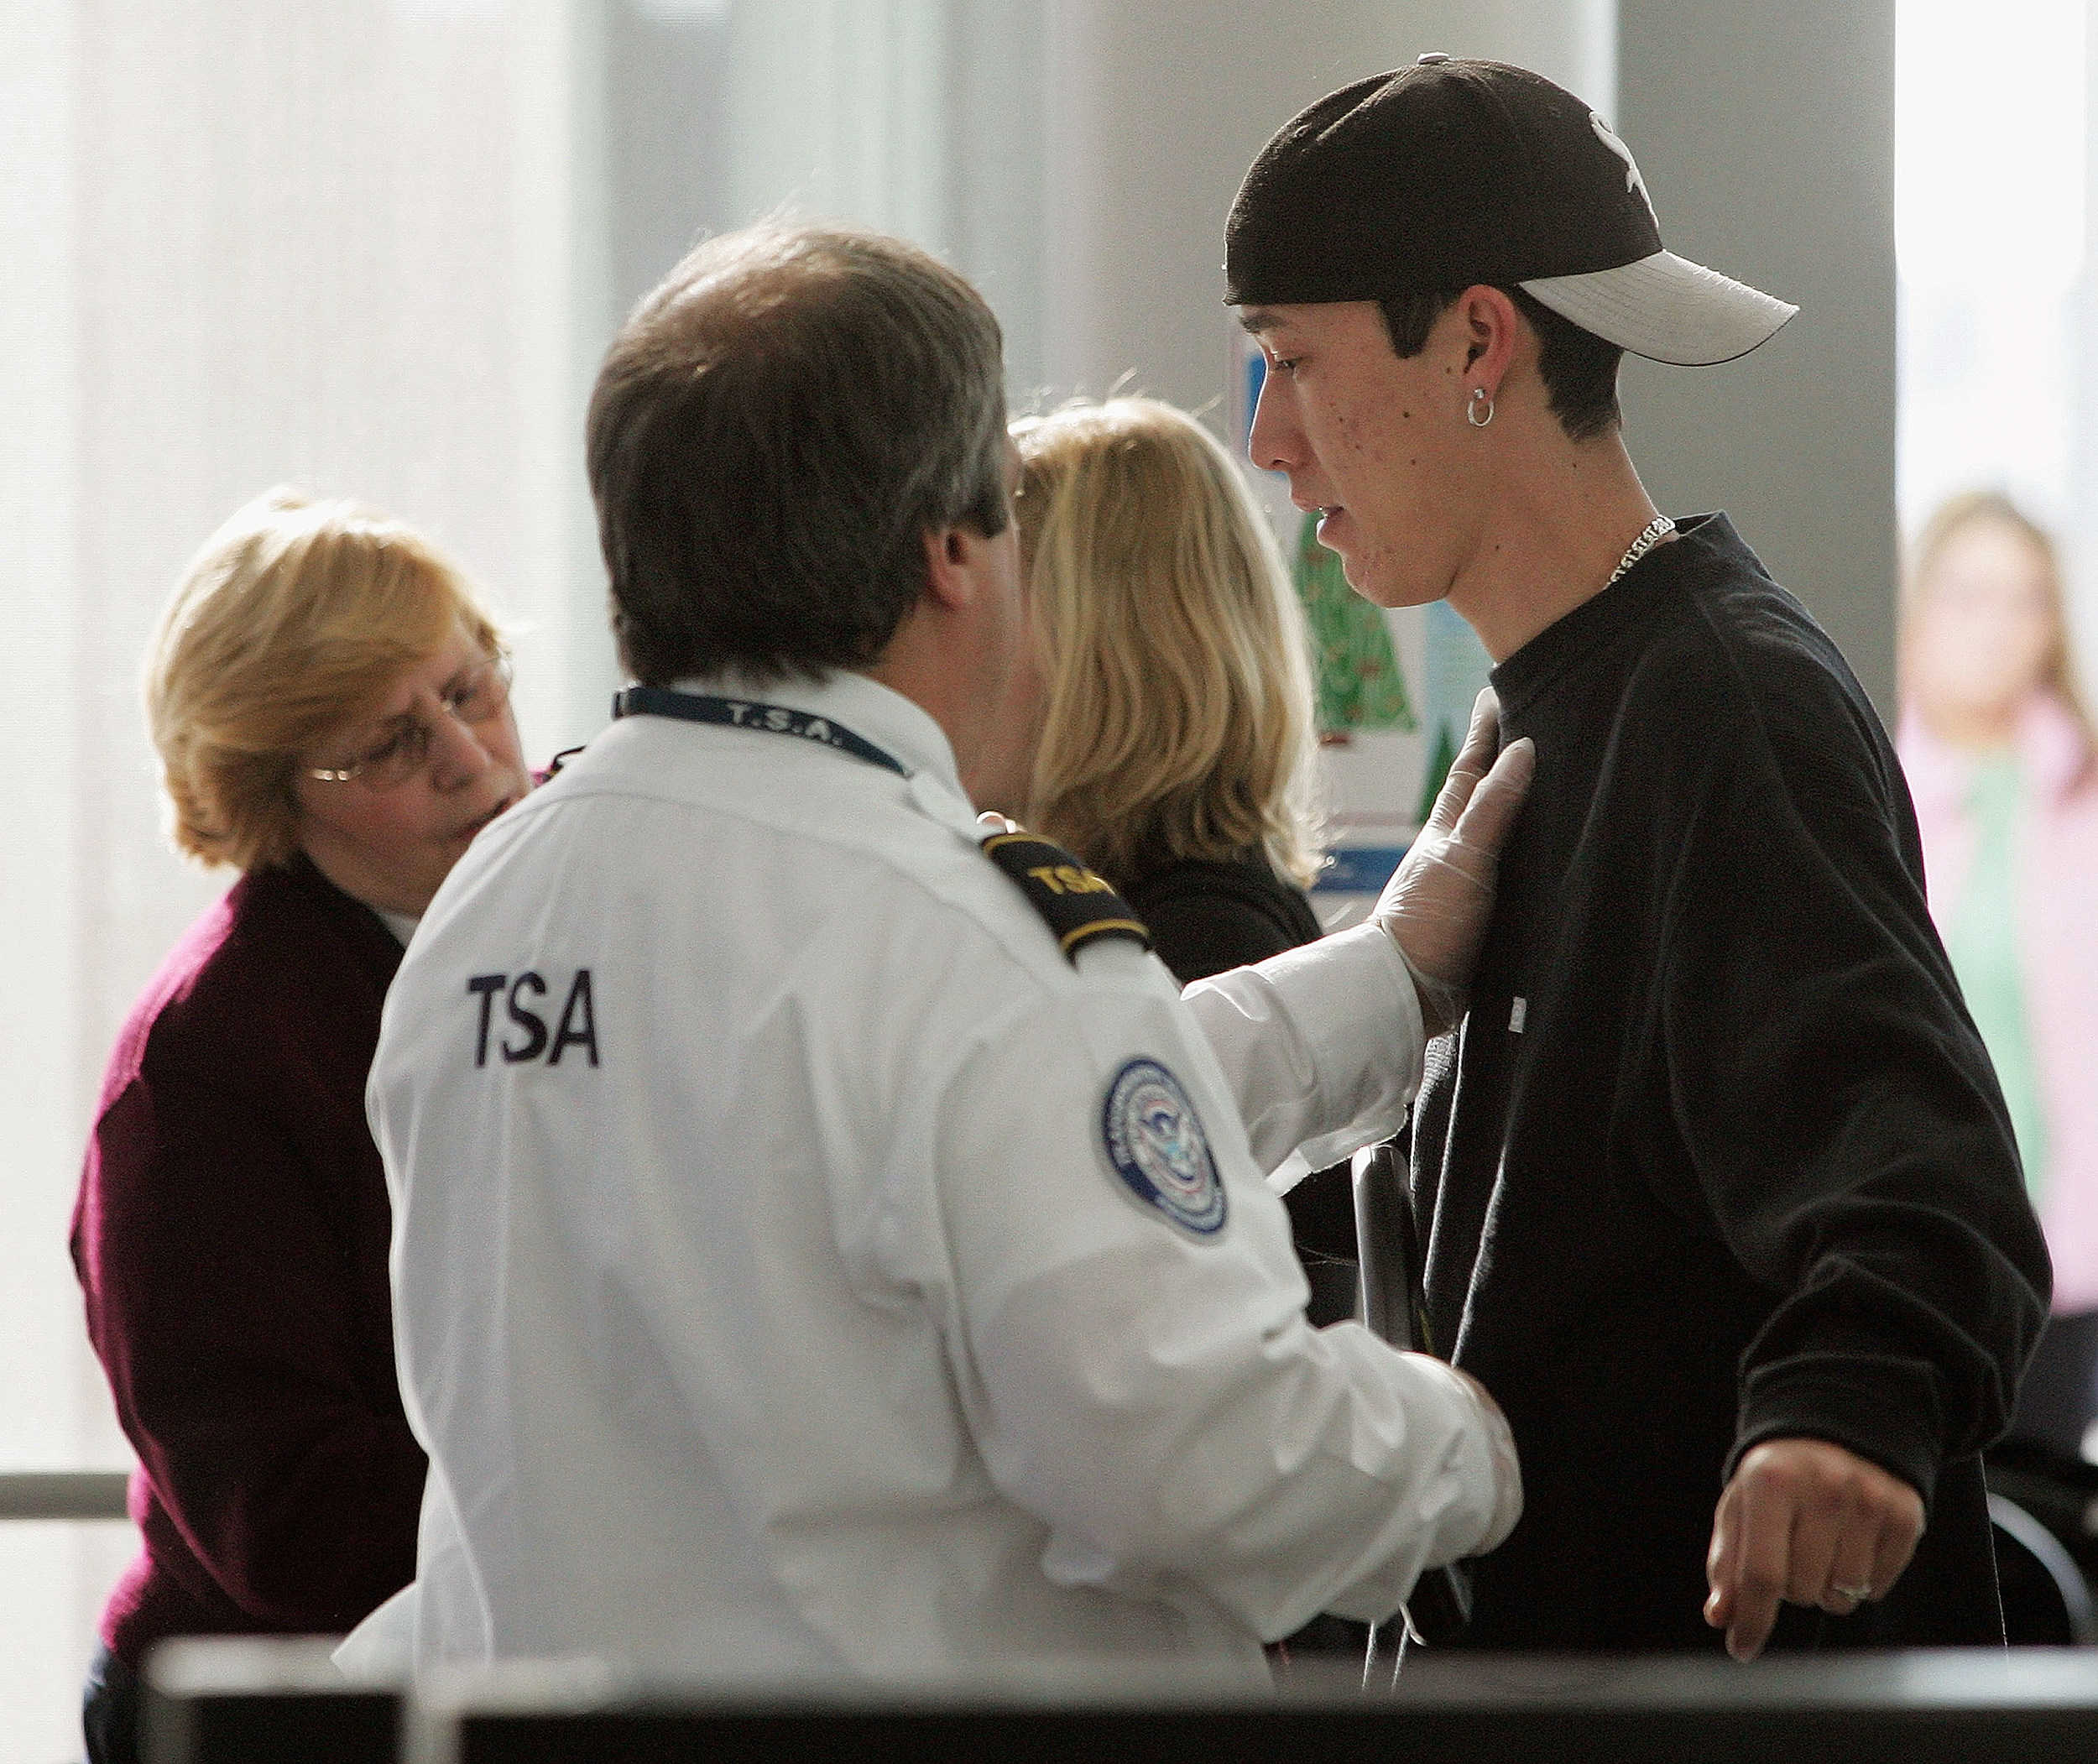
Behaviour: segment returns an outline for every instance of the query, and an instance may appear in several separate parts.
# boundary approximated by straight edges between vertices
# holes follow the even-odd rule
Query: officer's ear
[[[923,537],[926,551],[926,593],[947,611],[961,611],[981,593],[989,541],[969,526],[958,525],[927,531]]]

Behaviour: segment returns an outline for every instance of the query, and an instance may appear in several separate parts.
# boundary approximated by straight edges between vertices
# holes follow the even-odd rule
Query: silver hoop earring
[[[1476,428],[1484,429],[1490,424],[1495,414],[1495,404],[1484,387],[1474,387],[1465,414],[1468,423]]]

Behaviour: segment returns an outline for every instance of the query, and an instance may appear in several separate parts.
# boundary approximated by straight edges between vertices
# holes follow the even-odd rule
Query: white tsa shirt
[[[1394,1352],[1353,1324],[1313,1331],[1282,1208],[1260,1174],[1306,1141],[1323,1161],[1392,1130],[1412,1091],[1420,1034],[1410,984],[1382,932],[1357,933],[1181,994],[1137,943],[1102,941],[1069,961],[1024,893],[984,854],[942,733],[912,703],[860,676],[766,693],[801,735],[632,716],[476,841],[425,916],[389,997],[368,1102],[394,1194],[397,1346],[408,1409],[430,1456],[417,1585],[404,1605],[422,1662],[592,1653],[655,1671],[952,1683],[1040,1662],[1220,1661],[1265,1680],[1260,1647],[1321,1611],[1386,1617],[1421,1571],[1499,1541],[1489,1433],[1467,1389],[1436,1363]],[[843,728],[879,751],[872,759],[829,744]]]

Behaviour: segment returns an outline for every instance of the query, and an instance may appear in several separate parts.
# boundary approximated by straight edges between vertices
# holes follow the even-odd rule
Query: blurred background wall
[[[1896,267],[1893,225],[1895,0],[1764,0],[1754,8],[1681,6],[1670,0],[1620,0],[1620,130],[1637,154],[1671,249],[1795,302],[1802,313],[1767,345],[1738,362],[1693,373],[1631,358],[1621,382],[1630,444],[1658,506],[1672,514],[1724,507],[1777,579],[1794,590],[1839,642],[1886,719],[1893,720],[1895,665],[1891,585],[1896,574]]]
[[[583,32],[562,8],[392,3],[282,6],[259,0],[13,0],[0,15],[0,899],[11,928],[0,1020],[0,1469],[39,1469],[127,1462],[85,1339],[65,1239],[82,1146],[115,1027],[177,932],[227,880],[186,869],[164,847],[137,692],[142,650],[187,556],[235,507],[280,481],[366,498],[425,525],[471,565],[521,627],[522,698],[540,746],[563,718],[565,626],[578,590],[574,406],[582,370],[578,290],[603,272],[584,257]],[[0,1756],[42,1764],[78,1754],[77,1687],[97,1608],[133,1545],[126,1527],[0,1526]]]

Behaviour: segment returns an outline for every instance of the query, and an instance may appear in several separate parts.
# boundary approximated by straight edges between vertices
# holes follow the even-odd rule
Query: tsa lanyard
[[[888,752],[830,718],[753,699],[734,699],[650,686],[633,686],[613,695],[613,716],[653,715],[805,739],[845,753],[909,779],[913,770]]]

